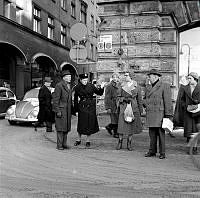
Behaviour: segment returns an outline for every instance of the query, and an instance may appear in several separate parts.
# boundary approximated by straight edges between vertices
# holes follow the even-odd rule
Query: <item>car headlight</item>
[[[14,106],[12,106],[8,108],[7,113],[9,115],[15,114],[14,113],[15,109]]]
[[[37,117],[38,113],[37,109],[36,111],[35,109],[32,113],[33,116],[36,117]]]

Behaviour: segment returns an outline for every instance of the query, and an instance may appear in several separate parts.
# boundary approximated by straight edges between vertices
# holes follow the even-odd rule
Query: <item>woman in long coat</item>
[[[73,106],[72,105],[72,99],[71,80],[71,73],[68,71],[66,70],[62,72],[62,81],[57,84],[55,88],[55,90],[53,94],[53,109],[55,112],[55,125],[57,133],[57,149],[60,150],[67,149],[67,137],[68,133],[71,129],[71,115]]]
[[[127,148],[128,150],[132,150],[131,141],[132,143],[133,134],[138,134],[142,132],[142,129],[141,114],[143,110],[142,103],[142,99],[140,87],[138,86],[136,81],[132,80],[132,75],[129,71],[124,74],[125,78],[125,82],[121,87],[119,90],[118,95],[118,106],[119,110],[118,129],[119,139],[118,144],[116,148],[118,150],[122,148],[122,146],[123,136],[127,136]],[[125,121],[124,113],[126,108],[128,104],[131,104],[132,110],[134,117],[134,121],[130,122]]]
[[[76,146],[80,145],[81,141],[81,135],[86,135],[87,137],[86,143],[86,147],[90,147],[90,143],[89,136],[99,131],[99,127],[97,119],[96,110],[96,99],[93,94],[102,95],[103,95],[104,90],[105,89],[100,87],[98,88],[93,85],[94,84],[88,82],[88,75],[86,74],[80,74],[79,76],[80,80],[79,84],[74,88],[74,107],[76,112],[78,112],[78,122],[77,126],[78,138],[75,143],[74,145]]]
[[[188,105],[195,105],[200,104],[200,85],[198,82],[198,74],[194,72],[191,72],[188,76],[188,80],[189,84],[183,87],[182,88],[182,94],[180,100],[183,109],[185,110],[184,115],[184,137],[188,138],[187,139],[187,141],[188,143],[193,133],[195,133],[200,132],[200,112],[196,113],[193,113],[189,112]],[[196,154],[197,152],[197,147],[194,147],[193,149],[193,153]]]

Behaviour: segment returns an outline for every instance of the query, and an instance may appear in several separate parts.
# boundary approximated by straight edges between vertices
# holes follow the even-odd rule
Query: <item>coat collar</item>
[[[67,84],[63,79],[62,84],[63,87],[68,93],[70,90],[67,85]]]
[[[195,88],[192,94],[191,93],[190,85],[186,85],[184,88],[187,95],[192,98],[193,96],[198,95],[198,94],[200,91],[200,84],[198,83]]]
[[[149,91],[148,96],[149,96],[154,92],[160,87],[162,83],[160,79],[154,86],[153,88],[152,85]]]

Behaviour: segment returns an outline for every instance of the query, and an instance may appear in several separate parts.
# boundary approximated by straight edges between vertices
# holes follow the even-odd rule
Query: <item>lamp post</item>
[[[180,54],[183,54],[183,47],[186,46],[188,47],[188,75],[190,71],[190,56],[191,48],[189,44],[183,44],[182,43],[181,48]]]

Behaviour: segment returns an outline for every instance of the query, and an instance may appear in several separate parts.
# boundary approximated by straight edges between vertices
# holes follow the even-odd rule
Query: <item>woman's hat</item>
[[[71,75],[70,71],[68,70],[63,70],[61,74],[62,78],[63,77],[66,75]]]
[[[190,76],[194,77],[193,78],[198,80],[199,78],[198,74],[195,72],[191,72],[187,75]]]
[[[88,78],[88,74],[86,73],[82,74],[80,74],[79,77],[80,79],[84,79]]]
[[[163,75],[156,69],[152,69],[146,74],[148,75],[153,74],[159,76],[159,77]]]

